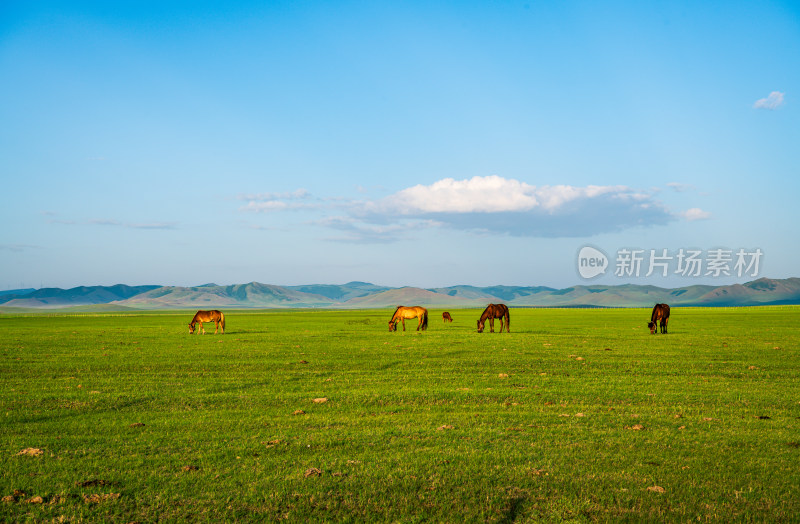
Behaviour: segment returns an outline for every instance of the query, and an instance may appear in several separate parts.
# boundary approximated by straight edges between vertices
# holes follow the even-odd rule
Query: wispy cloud
[[[87,222],[88,224],[93,225],[118,227],[132,229],[159,230],[172,230],[177,229],[178,224],[174,222],[155,222],[131,223],[123,222],[111,219],[92,219]]]
[[[711,213],[703,210],[699,208],[691,208],[678,214],[683,218],[688,221],[692,221],[701,220],[707,219],[711,217]]]
[[[240,200],[246,201],[246,204],[239,208],[243,211],[264,212],[270,212],[294,210],[312,209],[321,207],[320,203],[312,198],[310,193],[304,189],[299,189],[293,192],[275,193],[271,192],[254,194],[242,194],[237,197]]]
[[[342,233],[330,240],[365,243],[392,242],[415,230],[433,228],[445,228],[482,233],[494,233],[532,237],[581,237],[624,230],[634,227],[647,227],[666,224],[679,218],[654,197],[657,190],[644,191],[624,186],[573,186],[569,185],[535,186],[516,180],[495,176],[477,177],[460,180],[446,178],[429,185],[415,185],[378,200],[317,199],[307,193],[269,194],[261,201],[252,200],[239,210],[275,212],[312,207],[326,215],[312,223]]]
[[[178,228],[178,224],[174,222],[152,222],[148,223],[130,223],[122,224],[122,226],[134,229],[159,230],[173,230]]]
[[[753,106],[754,108],[759,109],[775,110],[784,104],[784,99],[785,93],[777,91],[772,91],[768,97],[760,99],[755,102]]]
[[[340,232],[340,235],[329,237],[326,239],[339,242],[362,244],[389,243],[407,237],[408,229],[406,223],[392,224],[375,224],[367,223],[355,218],[344,216],[327,217],[315,223],[318,225],[323,226]]]
[[[281,192],[283,193],[269,192],[252,194],[241,194],[237,197],[241,200],[254,201],[292,200],[306,199],[311,196],[307,190],[302,188],[291,192]]]
[[[0,251],[22,252],[33,249],[41,249],[41,246],[32,245],[28,244],[0,244]]]
[[[140,222],[136,223],[119,221],[114,219],[91,219],[82,221],[56,218],[52,218],[47,221],[52,224],[66,225],[115,227],[133,229],[160,230],[171,230],[178,229],[179,225],[177,222]],[[52,213],[48,213],[47,216],[52,216]]]
[[[675,191],[681,193],[691,191],[695,189],[694,185],[676,182],[670,182],[665,185]]]

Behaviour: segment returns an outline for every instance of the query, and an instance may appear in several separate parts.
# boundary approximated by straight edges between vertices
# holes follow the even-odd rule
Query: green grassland
[[[451,310],[455,322],[443,325],[440,310],[432,309],[429,331],[388,332],[389,311],[228,311],[226,335],[189,336],[190,312],[0,315],[0,521],[78,522],[229,521],[475,522],[550,521],[800,521],[800,375],[798,306],[729,309],[673,308],[669,335],[649,335],[647,309],[511,309],[511,333],[476,333],[479,310]]]

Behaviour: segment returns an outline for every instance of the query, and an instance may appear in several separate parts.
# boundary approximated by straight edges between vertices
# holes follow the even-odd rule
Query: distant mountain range
[[[222,286],[211,283],[195,287],[151,286],[128,286],[124,285],[80,287],[69,289],[50,288],[7,291],[0,295],[0,309],[37,308],[78,308],[84,310],[129,310],[216,308],[382,308],[400,305],[422,305],[428,307],[481,307],[489,303],[501,302],[510,306],[581,307],[647,307],[659,302],[677,306],[740,306],[790,304],[800,304],[800,278],[776,279],[761,278],[744,284],[718,286],[698,285],[670,289],[653,286],[628,284],[612,286],[582,285],[561,289],[545,287],[505,286],[477,287],[468,285],[426,289],[412,287],[392,288],[361,282],[352,282],[341,285],[318,285],[280,286],[256,283]]]

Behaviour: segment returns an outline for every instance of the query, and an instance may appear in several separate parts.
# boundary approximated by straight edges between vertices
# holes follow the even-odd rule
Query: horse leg
[[[203,324],[201,321],[199,324],[199,328],[202,332],[202,334],[206,334],[204,329]]]
[[[490,329],[490,333],[494,333],[494,318],[489,317]]]
[[[219,321],[215,321],[215,334],[218,334],[219,326]]]
[[[406,330],[405,325],[405,318],[402,318],[403,331],[405,331]]]

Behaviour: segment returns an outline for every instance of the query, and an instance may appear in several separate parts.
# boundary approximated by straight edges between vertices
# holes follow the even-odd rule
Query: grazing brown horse
[[[219,331],[220,327],[222,328],[222,334],[224,334],[225,322],[224,314],[217,310],[212,310],[208,311],[200,310],[194,316],[192,320],[189,324],[190,334],[194,334],[195,330],[195,324],[199,324],[198,334],[201,330],[204,335],[205,331],[203,327],[203,322],[214,322],[216,327],[215,334]]]
[[[449,312],[446,311],[442,313],[443,322],[451,322],[451,324],[453,320]]]
[[[402,322],[403,327],[403,331],[405,331],[405,319],[419,318],[419,322],[417,328],[417,332],[421,328],[423,331],[427,329],[428,321],[428,312],[425,308],[418,306],[404,307],[406,306],[398,306],[391,319],[389,322],[389,331],[396,331],[397,322]]]
[[[500,319],[500,331],[502,334],[503,328],[503,321],[505,318],[505,323],[506,331],[510,333],[510,315],[508,307],[504,304],[489,304],[477,322],[478,333],[482,333],[484,329],[486,320],[489,319],[490,332],[494,332],[494,319]]]
[[[670,314],[670,307],[666,304],[656,304],[652,311],[651,320],[648,324],[651,334],[655,334],[659,326],[662,334],[667,334],[667,326]]]

